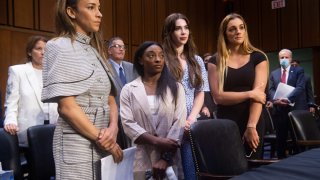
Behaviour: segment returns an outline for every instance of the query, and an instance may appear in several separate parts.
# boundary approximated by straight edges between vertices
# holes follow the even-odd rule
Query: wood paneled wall
[[[282,48],[292,48],[290,49],[310,47],[314,48],[315,58],[319,58],[320,36],[320,0],[287,0],[285,8],[272,10],[270,0],[184,0],[101,0],[101,6],[103,17],[103,21],[102,26],[104,39],[108,39],[113,36],[119,36],[123,38],[128,48],[126,57],[130,62],[138,45],[144,41],[148,40],[152,40],[161,42],[161,33],[163,22],[166,16],[173,12],[179,12],[185,14],[190,19],[192,33],[200,54],[207,52],[215,52],[216,48],[216,41],[220,22],[227,13],[236,12],[242,14],[247,21],[250,39],[255,46],[267,52],[277,51]],[[25,44],[29,35],[40,34],[50,37],[54,36],[54,5],[57,0],[0,0],[0,87],[3,99],[7,77],[7,72],[8,66],[25,62]],[[313,78],[318,81],[314,83],[317,95],[319,95],[319,80]],[[315,69],[314,73],[315,77],[319,77],[319,71]],[[319,64],[319,59],[314,59],[314,64]]]

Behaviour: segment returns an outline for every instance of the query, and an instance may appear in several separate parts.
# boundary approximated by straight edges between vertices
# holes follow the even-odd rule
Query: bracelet
[[[170,152],[165,152],[161,154],[161,159],[165,161],[169,164],[172,164],[173,162],[172,157],[172,153]]]
[[[251,128],[256,129],[256,127],[251,126],[247,126],[247,128]]]

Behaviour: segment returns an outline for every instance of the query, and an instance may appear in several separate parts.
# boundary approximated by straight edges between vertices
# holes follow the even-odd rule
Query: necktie
[[[286,69],[284,69],[282,73],[281,80],[282,83],[286,83]]]
[[[119,76],[122,83],[124,86],[126,83],[126,79],[124,74],[123,69],[121,66],[119,69]]]

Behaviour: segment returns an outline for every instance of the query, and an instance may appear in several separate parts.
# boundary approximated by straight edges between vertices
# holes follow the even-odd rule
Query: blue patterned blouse
[[[183,77],[181,82],[184,88],[186,96],[187,115],[189,115],[191,112],[195,95],[196,92],[205,91],[210,91],[208,81],[208,77],[207,72],[205,68],[204,63],[201,57],[196,55],[196,57],[195,57],[201,68],[202,75],[203,81],[203,86],[202,84],[201,88],[197,89],[193,87],[192,86],[189,80],[189,74],[188,63],[185,67]]]

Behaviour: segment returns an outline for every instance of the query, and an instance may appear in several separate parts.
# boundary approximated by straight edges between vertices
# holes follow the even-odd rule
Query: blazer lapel
[[[125,71],[125,75],[127,82],[131,81],[132,80],[133,72],[133,68],[132,70],[133,67],[128,65],[128,64],[123,61],[123,63],[122,64]]]
[[[36,97],[37,99],[37,101],[43,112],[43,108],[41,100],[41,90],[40,85],[37,78],[31,63],[27,63],[26,66],[26,72],[25,70],[26,76],[30,85],[33,89]]]
[[[277,84],[279,84],[281,81],[281,68],[279,68],[278,71],[277,70],[275,76]]]
[[[149,121],[152,121],[152,117],[149,106],[149,103],[147,99],[147,95],[143,84],[140,76],[138,80],[131,84],[136,87],[134,88],[133,89],[133,94],[135,97],[135,98],[140,106],[142,110],[146,115]],[[153,125],[152,126],[154,131],[156,132],[156,128],[154,124],[154,123],[149,122]]]
[[[292,84],[292,80],[294,72],[294,68],[292,68],[292,65],[289,70],[287,82],[288,85],[291,85]]]
[[[112,67],[114,74],[114,78],[116,81],[116,82],[120,88],[121,90],[123,86],[123,85],[119,77],[115,68],[112,63],[110,63]]]

